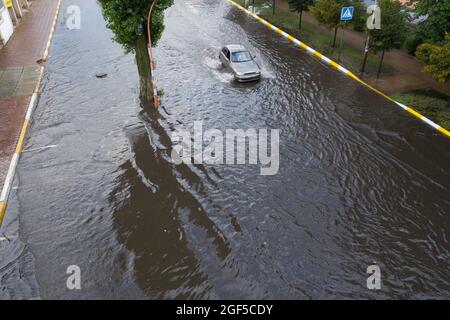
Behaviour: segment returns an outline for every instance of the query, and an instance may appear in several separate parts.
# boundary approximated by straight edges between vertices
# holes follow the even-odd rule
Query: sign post
[[[348,7],[342,7],[340,16],[340,20],[343,21],[344,25],[342,27],[342,34],[340,42],[340,46],[338,56],[338,60],[339,62],[343,43],[343,41],[345,28],[345,23],[346,21],[350,21],[353,19],[354,7],[352,6]]]

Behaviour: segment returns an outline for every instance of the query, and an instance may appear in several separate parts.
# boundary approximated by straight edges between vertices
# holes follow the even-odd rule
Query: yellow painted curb
[[[7,202],[0,202],[0,226],[2,225],[3,219],[5,215],[6,211],[7,204],[5,203]]]
[[[450,132],[444,128],[430,120],[413,109],[402,104],[375,88],[361,79],[344,67],[315,50],[292,36],[253,13],[238,4],[232,0],[225,0],[233,5],[270,28],[277,33],[281,35],[302,48],[312,55],[323,61],[334,68],[365,86],[380,95],[396,104],[436,130],[441,133],[450,138]]]

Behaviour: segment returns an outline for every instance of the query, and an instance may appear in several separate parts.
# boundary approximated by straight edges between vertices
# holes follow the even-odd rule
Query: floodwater
[[[82,30],[66,30],[62,15],[55,36],[43,89],[23,156],[20,162],[5,229],[17,230],[19,237],[2,258],[26,270],[27,283],[10,281],[3,297],[39,296],[44,299],[105,298],[275,299],[346,298],[448,298],[450,293],[449,255],[450,205],[450,141],[381,97],[321,63],[221,0],[179,0],[166,12],[166,28],[155,52],[158,84],[164,91],[159,117],[151,116],[139,109],[137,70],[132,56],[124,54],[120,46],[112,41],[96,1],[71,0],[63,2],[62,12],[70,4],[80,5],[82,14]],[[175,165],[171,159],[171,133],[178,128],[191,129],[196,120],[202,120],[204,129],[280,129],[280,165],[277,175],[261,176],[259,165]],[[262,81],[252,84],[235,84],[231,75],[222,69],[217,58],[221,46],[231,43],[243,44],[255,54],[262,69]],[[381,269],[382,290],[368,290],[366,267],[376,264]],[[67,269],[72,264],[81,268],[81,290],[66,289]],[[107,79],[96,79],[96,72],[108,73]],[[13,272],[0,268],[4,278]]]

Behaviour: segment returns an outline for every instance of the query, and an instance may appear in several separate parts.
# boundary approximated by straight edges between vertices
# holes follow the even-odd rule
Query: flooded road
[[[20,162],[6,224],[7,228],[17,228],[21,238],[4,258],[13,262],[22,250],[27,251],[26,267],[36,280],[28,288],[43,299],[105,298],[285,299],[334,298],[448,298],[450,291],[449,259],[450,201],[450,141],[386,100],[326,66],[221,0],[179,0],[166,12],[166,28],[156,50],[157,80],[164,93],[158,119],[140,111],[138,99],[138,76],[133,56],[124,54],[120,46],[112,41],[96,1],[63,1],[62,12],[71,4],[80,5],[82,13],[82,30],[66,30],[62,15],[56,31],[44,85],[25,150]],[[178,128],[191,129],[197,119],[208,129],[280,129],[280,166],[277,175],[262,176],[258,165],[174,165],[171,159],[171,132]],[[216,58],[221,47],[230,43],[241,43],[255,54],[262,69],[262,80],[254,84],[235,84]],[[82,289],[71,291],[66,288],[66,268],[76,264],[81,268]],[[366,268],[374,263],[381,268],[382,290],[368,290]],[[11,286],[17,295],[24,286],[12,282]],[[95,78],[97,72],[108,73],[104,80]]]

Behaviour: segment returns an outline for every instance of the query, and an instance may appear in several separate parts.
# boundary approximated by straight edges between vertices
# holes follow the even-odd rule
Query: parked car
[[[228,45],[223,47],[219,55],[219,58],[224,66],[232,71],[234,75],[236,81],[242,82],[255,81],[260,79],[261,73],[259,65],[255,62],[254,57],[250,53],[244,46],[240,45]]]

